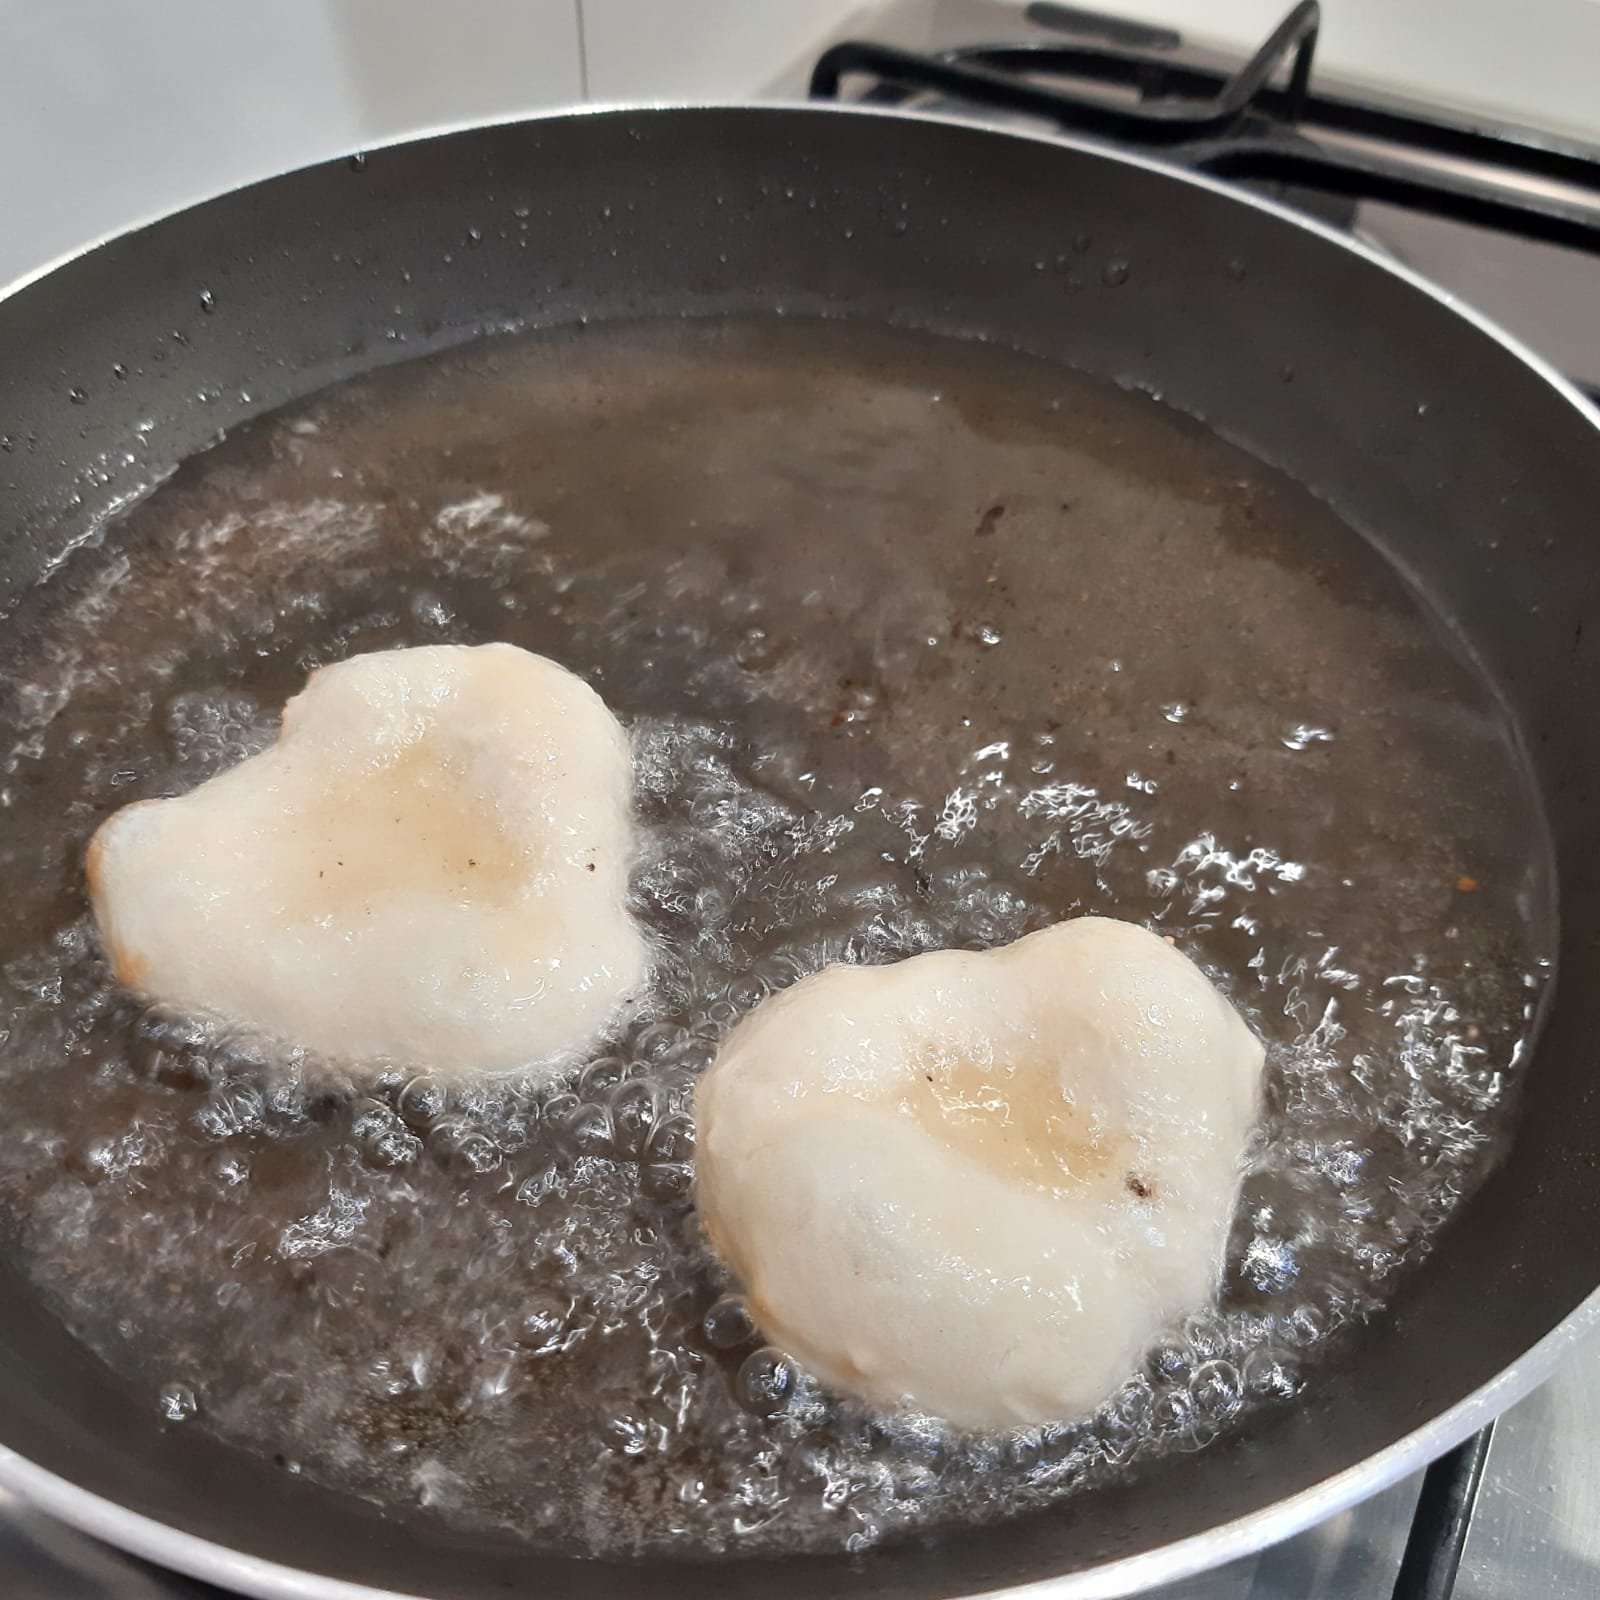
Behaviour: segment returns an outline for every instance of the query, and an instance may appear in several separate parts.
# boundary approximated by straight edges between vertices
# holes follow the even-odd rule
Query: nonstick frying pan
[[[1020,1522],[840,1558],[619,1565],[566,1560],[388,1515],[191,1431],[165,1428],[12,1277],[0,1319],[0,1476],[69,1521],[163,1563],[254,1594],[936,1596],[999,1590],[1050,1580],[1057,1595],[1121,1594],[1261,1547],[1415,1469],[1533,1386],[1596,1316],[1600,1267],[1600,1106],[1593,1089],[1592,1042],[1600,1031],[1600,837],[1591,823],[1600,795],[1600,628],[1592,624],[1599,569],[1600,437],[1594,414],[1541,364],[1445,297],[1360,248],[1272,206],[1157,166],[1080,145],[901,115],[834,109],[605,112],[454,132],[281,177],[159,221],[58,266],[0,299],[0,603],[8,611],[114,507],[233,425],[348,375],[494,330],[650,315],[709,317],[773,310],[866,318],[993,341],[1157,394],[1308,486],[1381,547],[1457,629],[1502,692],[1537,775],[1553,836],[1562,909],[1559,988],[1534,1054],[1514,1150],[1379,1319],[1338,1344],[1307,1394],[1205,1452],[1155,1463],[1132,1482]],[[1079,240],[1085,291],[1069,297],[1033,263],[1053,257]]]

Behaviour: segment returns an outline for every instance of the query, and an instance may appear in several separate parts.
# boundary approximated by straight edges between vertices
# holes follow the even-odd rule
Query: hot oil
[[[20,1260],[84,1340],[148,1393],[153,1424],[212,1429],[305,1474],[386,1501],[580,1550],[860,1548],[912,1528],[1003,1514],[1105,1481],[1154,1451],[1194,1448],[1317,1378],[1313,1355],[1332,1331],[1374,1310],[1501,1151],[1554,940],[1540,816],[1489,691],[1386,563],[1306,493],[1157,404],[1007,353],[864,328],[780,322],[626,327],[498,340],[383,373],[249,428],[195,461],[66,564],[5,641],[4,781],[0,1195]],[[764,995],[833,960],[884,962],[942,946],[986,947],[1086,910],[1148,921],[1207,966],[1269,1041],[1268,1117],[1241,1201],[1220,1307],[1196,1309],[1096,1417],[1002,1438],[955,1439],[927,1418],[884,1417],[822,1394],[752,1330],[702,1243],[689,1202],[692,1084],[733,1022]],[[364,649],[498,638],[549,654],[587,676],[633,730],[645,842],[632,893],[662,952],[646,1016],[561,1083],[454,1083],[427,1069],[343,1084],[115,993],[87,922],[81,855],[97,822],[128,800],[182,791],[271,739],[277,709],[314,667]]]

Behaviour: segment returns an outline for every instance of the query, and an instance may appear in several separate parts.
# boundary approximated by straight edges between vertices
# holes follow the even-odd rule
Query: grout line
[[[583,100],[589,100],[589,71],[587,55],[584,10],[584,0],[573,0],[576,28],[580,82],[580,93]]]

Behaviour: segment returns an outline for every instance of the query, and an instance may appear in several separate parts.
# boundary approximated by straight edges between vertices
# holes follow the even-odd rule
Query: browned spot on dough
[[[96,832],[89,844],[86,854],[86,876],[89,893],[92,898],[97,898],[101,892],[103,876],[103,860],[105,848],[102,829]]]
[[[1063,1096],[1051,1073],[1038,1070],[1036,1063],[987,1064],[933,1045],[923,1055],[917,1076],[905,1091],[901,1105],[941,1144],[1015,1181],[1061,1193],[1097,1176],[1113,1175],[1131,1152],[1125,1140],[1111,1138],[1093,1125],[1082,1110]]]
[[[141,990],[145,989],[152,963],[146,954],[133,950],[117,940],[106,938],[106,949],[114,975],[119,983],[130,989]]]
[[[115,813],[100,826],[92,837],[86,850],[85,869],[88,890],[92,901],[98,902],[105,889],[106,858],[112,824],[137,808],[159,803],[151,799],[132,803]],[[150,961],[148,956],[130,949],[107,934],[102,927],[101,935],[113,973],[118,982],[131,989],[143,989],[150,974]]]
[[[1130,1172],[1127,1176],[1125,1182],[1127,1189],[1140,1199],[1149,1200],[1155,1196],[1156,1190],[1153,1182],[1144,1178],[1138,1174]]]

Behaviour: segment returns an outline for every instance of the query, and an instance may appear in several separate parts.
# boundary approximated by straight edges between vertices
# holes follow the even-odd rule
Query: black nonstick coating
[[[1590,1059],[1600,1020],[1597,956],[1600,622],[1588,627],[1599,569],[1600,433],[1583,408],[1497,338],[1402,276],[1294,221],[1208,186],[1082,148],[894,115],[773,109],[606,113],[452,134],[297,173],[206,204],[89,252],[0,302],[0,605],[13,605],[104,512],[236,423],[351,373],[502,326],[781,310],[868,318],[992,340],[1156,393],[1303,482],[1378,543],[1452,621],[1505,695],[1540,782],[1554,840],[1563,918],[1559,989],[1531,1067],[1517,1145],[1382,1321],[1347,1341],[1304,1404],[1271,1413],[1224,1446],[1156,1465],[1133,1484],[1024,1522],[847,1558],[623,1567],[558,1560],[391,1514],[285,1474],[205,1436],[156,1426],[148,1407],[46,1315],[19,1279],[0,1289],[0,1443],[87,1490],[221,1546],[318,1575],[414,1594],[949,1595],[1038,1580],[1159,1548],[1259,1513],[1376,1455],[1511,1369],[1600,1283],[1600,1120]],[[1258,1543],[1288,1528],[1260,1519]]]

